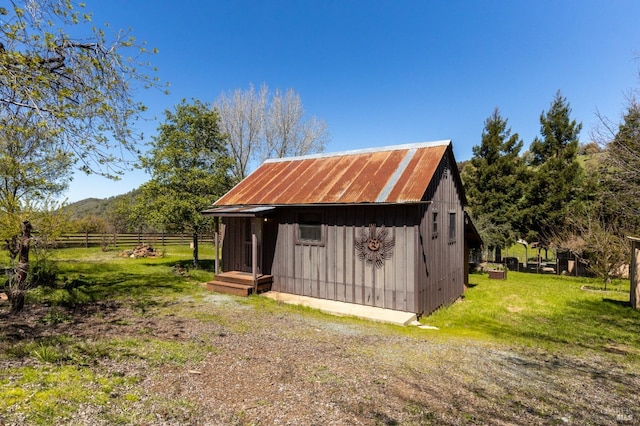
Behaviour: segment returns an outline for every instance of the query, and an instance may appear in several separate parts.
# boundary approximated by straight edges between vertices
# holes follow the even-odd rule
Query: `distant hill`
[[[136,189],[127,193],[103,199],[93,198],[89,198],[78,201],[65,206],[63,210],[69,212],[71,220],[80,219],[89,216],[95,216],[100,217],[106,220],[110,210],[112,210],[114,205],[124,199],[135,198],[138,194],[140,190]]]

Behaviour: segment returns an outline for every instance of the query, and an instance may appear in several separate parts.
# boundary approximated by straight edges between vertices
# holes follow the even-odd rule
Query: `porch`
[[[247,296],[254,293],[258,294],[263,292],[270,291],[273,280],[273,275],[257,274],[254,282],[253,274],[249,272],[235,271],[229,271],[227,272],[219,273],[214,280],[207,283],[207,288],[212,291],[246,297]]]

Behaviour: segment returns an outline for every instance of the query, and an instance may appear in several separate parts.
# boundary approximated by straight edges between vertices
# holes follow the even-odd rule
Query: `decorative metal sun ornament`
[[[371,264],[375,264],[376,268],[380,268],[384,265],[384,261],[391,258],[395,242],[393,238],[388,236],[388,231],[383,224],[380,228],[376,228],[376,224],[370,224],[368,230],[364,229],[360,230],[355,242],[355,247],[359,258]]]

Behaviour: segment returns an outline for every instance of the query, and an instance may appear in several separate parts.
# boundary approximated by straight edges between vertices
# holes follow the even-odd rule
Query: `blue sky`
[[[331,136],[328,152],[445,139],[452,139],[457,161],[470,159],[473,146],[479,144],[485,120],[496,106],[523,140],[526,149],[539,131],[539,115],[548,108],[557,90],[561,90],[573,109],[573,118],[584,124],[580,142],[589,142],[589,132],[596,123],[596,110],[617,121],[623,111],[627,94],[640,86],[637,73],[640,66],[640,3],[636,0],[470,1],[425,1],[202,0],[168,1],[122,0],[84,0],[96,24],[107,22],[114,28],[133,28],[133,35],[160,50],[152,59],[161,80],[171,84],[169,95],[140,90],[136,96],[149,106],[149,118],[162,119],[162,111],[173,108],[183,98],[212,103],[221,93],[266,84],[272,89],[295,89],[301,97],[307,113],[327,122]],[[99,177],[76,176],[66,195],[71,202],[90,197],[103,198],[131,191],[150,177],[136,170],[115,183]],[[148,139],[155,134],[159,121],[149,120],[138,125]]]

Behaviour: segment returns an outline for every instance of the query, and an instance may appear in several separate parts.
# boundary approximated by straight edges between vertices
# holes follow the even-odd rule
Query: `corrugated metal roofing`
[[[276,208],[272,206],[226,206],[224,207],[219,207],[206,210],[202,211],[202,214],[222,217],[225,216],[235,217],[239,217],[243,216],[250,217],[260,216],[271,211]]]
[[[349,204],[358,203],[408,203],[421,201],[430,182],[444,154],[451,145],[451,141],[439,141],[416,144],[392,146],[382,148],[268,160],[216,202],[216,206],[247,205]]]

